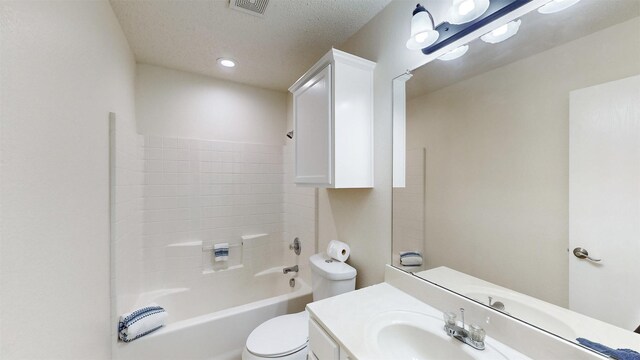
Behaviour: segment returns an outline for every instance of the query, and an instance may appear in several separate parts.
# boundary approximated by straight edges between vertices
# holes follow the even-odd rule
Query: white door
[[[570,160],[569,183],[569,237],[570,309],[633,331],[640,323],[640,75],[575,91],[570,94]],[[576,257],[572,252],[578,247],[586,249],[592,258],[602,260],[598,262]]]

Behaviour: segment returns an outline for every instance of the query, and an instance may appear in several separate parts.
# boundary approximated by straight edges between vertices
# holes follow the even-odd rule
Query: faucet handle
[[[480,326],[475,324],[471,324],[469,327],[469,335],[471,339],[472,340],[476,342],[483,342],[485,338],[486,334],[485,330],[481,327]]]
[[[456,325],[456,314],[452,312],[447,312],[443,313],[443,318],[446,326],[452,327]]]
[[[301,243],[298,237],[295,237],[293,243],[292,242],[289,246],[289,249],[295,252],[296,255],[300,255],[301,251]]]

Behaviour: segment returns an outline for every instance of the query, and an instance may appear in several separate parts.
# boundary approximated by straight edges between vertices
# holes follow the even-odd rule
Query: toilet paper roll
[[[350,254],[350,250],[349,245],[345,243],[337,240],[331,240],[328,245],[327,250],[327,255],[332,258],[341,262],[343,262],[347,260]]]

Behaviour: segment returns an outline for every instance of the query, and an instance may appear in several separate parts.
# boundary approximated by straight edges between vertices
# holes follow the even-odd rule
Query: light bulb
[[[427,38],[429,34],[427,32],[423,32],[415,35],[415,41],[419,43],[424,43],[424,42]]]
[[[490,4],[490,0],[453,0],[453,5],[448,9],[447,21],[451,24],[458,25],[470,22],[479,18],[486,12]]]
[[[425,8],[418,4],[411,20],[411,35],[409,39],[406,43],[406,47],[411,50],[420,50],[429,46],[436,42],[439,36],[439,32],[435,30],[431,15],[427,12]]]
[[[495,37],[501,36],[502,35],[506,33],[508,29],[508,25],[506,24],[505,24],[496,29],[492,31],[491,30],[491,35]]]
[[[517,21],[512,21],[493,30],[485,35],[481,36],[481,40],[485,42],[494,44],[505,40],[515,35],[518,31],[521,24],[521,20],[515,20]]]
[[[463,2],[458,6],[458,13],[463,16],[467,15],[468,14],[475,9],[475,1],[473,0],[467,0]]]
[[[462,56],[468,51],[469,47],[469,45],[464,45],[459,47],[440,56],[438,59],[444,61],[448,61],[456,59]]]

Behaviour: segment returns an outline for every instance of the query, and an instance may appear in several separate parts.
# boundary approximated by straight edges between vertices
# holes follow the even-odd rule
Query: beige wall
[[[136,68],[136,117],[140,134],[185,138],[281,145],[285,144],[285,129],[287,113],[287,93],[279,91],[263,89],[191,73],[145,64],[138,64]]]
[[[369,286],[384,280],[384,264],[391,262],[391,164],[392,128],[391,116],[392,94],[391,81],[396,76],[423,63],[425,57],[419,52],[413,52],[406,49],[405,45],[409,32],[411,13],[415,7],[415,2],[400,0],[391,3],[352,37],[337,48],[377,63],[374,74],[374,189],[357,189],[319,190],[318,198],[319,216],[318,222],[319,242],[319,250],[325,249],[329,240],[336,239],[349,243],[351,250],[351,256],[348,262],[358,270],[357,287]]]
[[[0,6],[0,106],[1,111],[0,196],[0,359],[110,359],[111,332],[116,328],[110,321],[109,210],[109,112],[115,112],[122,130],[135,132],[134,109],[134,59],[108,1],[1,1]]]
[[[407,106],[408,122],[407,140],[409,148],[426,146],[426,253],[429,266],[445,265],[560,305],[568,306],[568,151],[569,91],[626,77],[640,73],[640,17],[623,23],[409,101]]]

